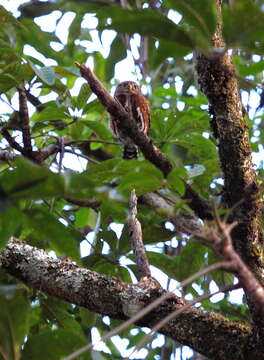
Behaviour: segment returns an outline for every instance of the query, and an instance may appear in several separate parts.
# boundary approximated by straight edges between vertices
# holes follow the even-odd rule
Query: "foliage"
[[[211,133],[206,98],[198,93],[192,70],[191,52],[197,48],[207,52],[216,23],[216,12],[212,1],[165,0],[161,11],[149,8],[146,1],[130,1],[129,9],[123,9],[117,0],[114,7],[104,1],[78,1],[63,0],[23,5],[17,18],[0,6],[1,27],[0,32],[0,91],[2,104],[11,104],[0,118],[1,130],[5,129],[21,143],[21,126],[16,98],[17,87],[23,83],[28,91],[42,103],[30,108],[30,126],[34,149],[42,149],[57,142],[70,141],[64,152],[49,157],[43,167],[21,158],[11,163],[0,162],[0,246],[4,247],[12,234],[31,244],[67,256],[79,264],[93,270],[118,277],[128,282],[134,279],[131,250],[125,226],[119,238],[113,224],[126,224],[129,194],[134,187],[138,196],[153,190],[168,198],[175,208],[175,212],[192,213],[187,203],[179,200],[185,190],[183,179],[192,184],[193,188],[207,199],[214,197],[217,202],[221,195],[222,174],[219,165],[216,142]],[[33,359],[58,359],[76,350],[92,338],[92,329],[97,328],[100,334],[107,331],[109,322],[112,327],[116,322],[26,288],[20,282],[1,273],[0,294],[0,360]],[[121,148],[108,129],[108,115],[84,81],[80,82],[80,74],[73,62],[92,62],[96,73],[109,90],[120,78],[114,66],[128,56],[129,40],[135,34],[141,34],[141,40],[148,39],[144,48],[148,60],[143,64],[141,52],[135,68],[138,79],[148,89],[152,119],[150,135],[154,142],[172,161],[176,168],[165,180],[162,173],[140,155],[139,160],[127,161],[121,160]],[[223,32],[227,46],[234,49],[234,59],[244,92],[243,97],[257,95],[263,78],[263,10],[258,2],[246,0],[231,9],[226,5],[223,12],[224,22]],[[140,203],[138,211],[143,230],[143,237],[150,263],[175,280],[182,280],[213,261],[210,252],[198,243],[179,236],[173,227],[169,231],[163,215]],[[249,122],[253,149],[259,152],[263,138],[263,115],[251,108],[252,104],[249,100],[245,105],[250,115]],[[246,307],[242,304],[234,309],[227,296],[216,304],[206,300],[206,310],[218,310],[233,319],[244,321],[247,317]],[[69,13],[75,15],[68,25],[67,42],[63,42],[55,31],[47,31],[39,26],[37,20],[54,15],[58,14],[55,28],[60,26]],[[220,287],[228,278],[216,271],[183,290],[192,297],[207,290],[212,280]],[[92,16],[97,19],[98,42],[105,46],[105,38],[116,31],[107,56],[95,50],[94,30],[88,26]],[[114,341],[109,341],[108,353],[95,351],[84,355],[79,359],[123,358]],[[141,328],[130,328],[120,335],[128,340],[127,348],[134,346],[145,333]],[[95,199],[101,202],[99,207],[80,207],[69,202],[69,198],[78,200]],[[150,359],[159,358],[162,349],[154,345],[145,352]],[[93,245],[87,256],[81,257],[79,245],[87,240]],[[37,50],[28,56],[25,51],[26,44]],[[1,135],[1,149],[11,149]],[[177,24],[171,19],[176,13],[181,19]],[[135,3],[141,4],[143,8],[136,8]]]

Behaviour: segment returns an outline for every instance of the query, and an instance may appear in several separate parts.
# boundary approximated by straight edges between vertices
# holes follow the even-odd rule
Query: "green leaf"
[[[16,168],[5,172],[0,175],[0,183],[4,192],[9,199],[17,200],[22,199],[41,199],[59,196],[63,196],[65,186],[64,179],[61,175],[52,173],[48,168],[39,166],[23,158],[18,158],[13,162]]]
[[[263,46],[261,50],[261,48],[258,44],[264,41],[263,25],[264,21],[264,14],[261,8],[261,3],[250,0],[237,1],[234,6],[230,7],[224,7],[223,12],[223,32],[224,38],[228,46],[232,47],[235,46],[241,46],[247,49],[252,51],[256,51],[260,50],[263,54]]]
[[[215,1],[207,0],[166,0],[165,3],[170,9],[173,9],[182,14],[185,22],[194,27],[196,31],[198,30],[205,36],[210,40],[215,31],[216,23],[216,10]]]
[[[81,88],[78,95],[76,102],[77,104],[77,108],[80,109],[84,108],[85,104],[86,106],[87,101],[91,94],[92,93],[90,88],[88,84],[86,83],[84,83]]]
[[[198,159],[199,158],[204,160],[216,158],[217,155],[216,148],[215,144],[209,139],[207,139],[200,134],[198,133],[192,133],[194,134],[185,135],[181,136],[177,141],[174,141],[178,144],[181,145],[187,149],[188,149],[189,153],[193,155]]]
[[[70,354],[74,351],[87,344],[87,340],[82,331],[77,332],[69,328],[61,329],[55,329],[54,330],[48,329],[41,330],[40,332],[32,335],[28,338],[26,343],[23,349],[22,356],[22,360],[48,360],[57,360]],[[82,357],[83,359],[87,359],[87,354],[83,354]]]
[[[195,164],[191,166],[188,166],[187,171],[189,178],[192,178],[203,174],[206,170],[205,166],[201,164]]]
[[[106,81],[109,81],[114,75],[114,73],[115,65],[120,61],[126,57],[127,52],[121,37],[118,33],[111,45],[110,52],[110,53],[107,59],[106,58],[105,73]]]
[[[34,231],[34,236],[38,238],[45,243],[50,243],[56,252],[57,250],[60,255],[65,255],[69,256],[75,260],[79,260],[80,256],[79,249],[79,242],[81,241],[82,237],[80,233],[64,225],[50,213],[39,207],[35,207],[32,209],[24,211],[25,219],[25,223],[28,227]]]
[[[43,68],[38,68],[30,61],[29,60],[30,65],[37,76],[45,83],[51,86],[54,85],[56,77],[55,71],[54,71],[53,67],[49,66],[41,67]]]
[[[161,171],[159,170],[150,163],[146,161],[136,161],[136,164],[131,171],[128,171],[121,179],[117,189],[124,193],[127,197],[133,189],[135,189],[137,196],[143,195],[145,193],[159,189],[163,186],[163,177]]]
[[[3,24],[8,25],[6,24],[10,23],[19,27],[19,28],[22,27],[22,24],[8,11],[1,5],[0,6],[0,23]],[[4,29],[4,26],[0,28],[1,33]]]
[[[17,86],[18,84],[17,80],[10,74],[0,74],[0,94],[5,92],[11,89],[12,88]]]
[[[26,292],[21,289],[11,294],[11,293],[7,296],[0,296],[0,333],[1,343],[0,352],[4,359],[13,360],[19,359],[20,357],[21,346],[24,342],[25,338],[28,334],[29,328],[29,321],[31,309],[28,297],[26,296]]]
[[[178,257],[172,257],[167,255],[154,252],[147,251],[147,256],[151,265],[155,266],[159,269],[163,271],[170,277],[178,280],[177,267]]]
[[[47,104],[45,104],[45,107],[41,112],[35,113],[31,120],[34,121],[43,121],[41,122],[47,121],[51,121],[62,120],[66,119],[67,120],[72,119],[70,115],[67,113],[66,108],[62,107],[59,107],[55,102],[51,102]]]
[[[94,60],[94,70],[93,70],[97,77],[103,82],[105,81],[105,60],[101,53],[99,52],[94,52],[93,56]]]
[[[67,302],[51,296],[40,297],[41,313],[42,318],[45,322],[49,322],[53,324],[57,327],[64,328],[69,328],[77,332],[81,331],[80,325],[75,319],[72,315],[72,308],[71,304]]]
[[[18,229],[21,224],[21,220],[22,214],[20,210],[14,207],[7,207],[5,211],[0,211],[0,248],[3,248],[6,244],[12,235],[14,235],[16,230]]]
[[[183,196],[185,192],[185,185],[183,181],[184,178],[185,180],[188,176],[186,170],[183,168],[185,167],[179,167],[174,169],[168,174],[167,180],[172,189],[178,192],[179,194],[179,195]]]
[[[117,166],[120,161],[123,161],[120,159],[111,159],[102,162],[98,164],[91,164],[88,168],[87,172],[86,173],[92,181],[96,182],[100,182],[102,184],[109,182],[116,178],[116,177],[121,173],[117,171]]]
[[[187,244],[182,250],[178,259],[177,266],[175,266],[175,271],[177,275],[177,280],[181,281],[185,279],[189,276],[197,272],[202,268],[205,263],[205,258],[204,256],[207,251],[208,250],[197,241],[191,239]]]
[[[92,112],[97,112],[101,114],[104,110],[104,108],[100,101],[97,99],[94,100],[85,105],[83,109],[83,113],[88,113],[88,114]]]
[[[95,132],[97,136],[103,140],[107,140],[112,139],[112,135],[109,129],[102,122],[87,120],[82,120],[82,123]]]
[[[170,20],[159,12],[150,9],[132,10],[123,9],[117,6],[113,6],[102,8],[98,11],[98,16],[105,16],[112,19],[111,25],[104,26],[104,28],[113,29],[119,32],[123,32],[129,34],[139,33],[139,34],[152,36],[156,38],[175,42],[187,47],[191,50],[195,45],[186,32],[182,27],[175,24]]]

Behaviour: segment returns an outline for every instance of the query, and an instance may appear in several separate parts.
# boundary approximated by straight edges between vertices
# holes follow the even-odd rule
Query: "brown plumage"
[[[126,110],[129,114],[132,119],[137,123],[139,130],[146,134],[147,134],[149,129],[150,123],[150,109],[149,104],[147,100],[141,92],[139,85],[132,81],[124,81],[118,85],[115,91],[114,95]],[[123,159],[130,159],[137,158],[137,147],[134,143],[131,138],[125,135],[122,131],[122,123],[118,130],[116,119],[112,115],[110,118],[110,126],[112,130],[113,134],[124,146]]]

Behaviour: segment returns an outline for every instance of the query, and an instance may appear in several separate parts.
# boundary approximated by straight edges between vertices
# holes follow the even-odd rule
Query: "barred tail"
[[[123,153],[123,159],[129,160],[134,158],[137,159],[137,147],[134,145],[130,145],[132,146],[124,146]]]

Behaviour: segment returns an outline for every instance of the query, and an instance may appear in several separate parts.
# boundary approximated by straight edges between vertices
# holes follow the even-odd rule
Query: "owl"
[[[129,114],[130,118],[134,119],[134,120],[138,126],[138,129],[145,134],[147,134],[149,129],[150,123],[150,109],[149,104],[147,100],[141,92],[139,85],[132,81],[124,81],[118,85],[115,91],[114,96],[121,104],[126,110]],[[116,119],[112,115],[110,118],[110,127],[112,131],[114,136],[124,145],[123,159],[130,159],[137,158],[137,147],[134,143],[133,140],[122,132],[122,124],[118,128]]]

